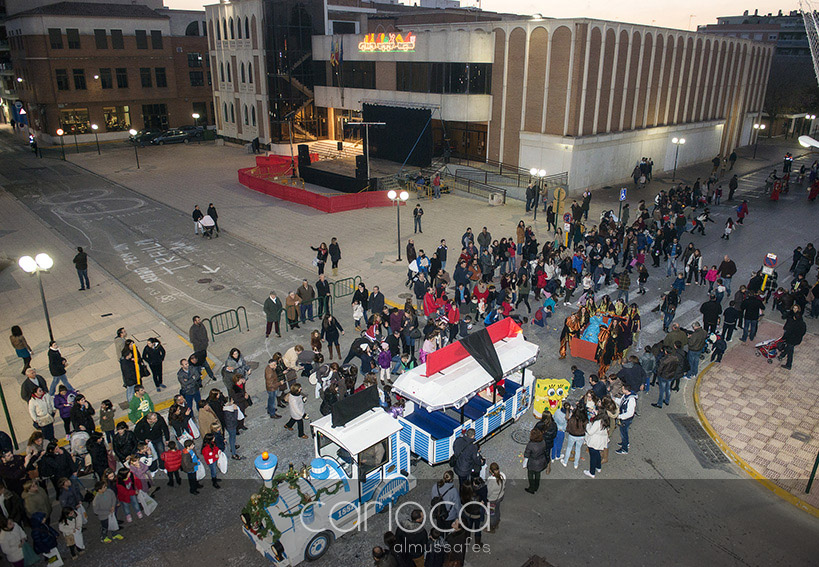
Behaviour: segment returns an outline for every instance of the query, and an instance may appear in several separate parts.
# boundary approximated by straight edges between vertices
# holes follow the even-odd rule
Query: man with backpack
[[[462,436],[455,440],[453,444],[453,454],[450,460],[450,464],[459,478],[459,486],[470,481],[473,471],[480,472],[484,461],[480,454],[478,446],[475,442],[475,430],[471,428],[462,433]]]

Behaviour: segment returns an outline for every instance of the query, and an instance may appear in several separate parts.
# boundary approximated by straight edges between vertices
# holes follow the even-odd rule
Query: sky
[[[526,14],[540,13],[545,17],[586,17],[692,30],[698,25],[716,23],[717,16],[738,15],[747,9],[751,13],[757,8],[760,14],[775,13],[781,10],[785,13],[798,8],[798,0],[788,0],[781,2],[766,0],[747,1],[731,0],[580,0],[572,2],[549,0],[482,0],[482,8],[486,10]],[[174,8],[199,9],[205,4],[216,4],[219,0],[164,0],[167,7]],[[476,5],[478,0],[465,0],[461,5]],[[819,0],[814,0],[815,5],[819,8]]]

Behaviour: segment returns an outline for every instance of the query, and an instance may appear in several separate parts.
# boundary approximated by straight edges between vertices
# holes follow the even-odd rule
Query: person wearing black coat
[[[546,470],[546,474],[550,473],[551,467],[550,456],[558,431],[557,425],[550,412],[544,412],[541,418],[535,426],[541,433],[546,446],[546,457],[547,461]]]
[[[332,275],[337,276],[338,264],[341,258],[341,254],[340,247],[338,243],[337,238],[333,237],[329,246],[328,251],[331,262],[332,271]]]
[[[62,487],[58,486],[58,481],[63,478],[69,478],[76,473],[76,465],[70,454],[57,445],[56,440],[49,443],[44,456],[40,460],[38,466],[40,477],[42,479],[50,478],[54,486],[57,493],[59,493]]]
[[[453,442],[452,455],[457,459],[454,467],[454,472],[459,476],[460,486],[470,481],[473,472],[480,472],[484,461],[480,454],[478,446],[475,442],[475,430],[470,428],[464,431],[461,437],[460,437]]]
[[[91,434],[86,446],[87,451],[91,458],[92,469],[97,479],[102,480],[104,475],[104,471],[108,468],[108,459],[107,450],[103,439],[103,435],[95,431]]]
[[[786,357],[786,363],[781,366],[784,368],[791,369],[793,360],[794,348],[800,344],[806,332],[806,325],[803,319],[801,311],[798,306],[794,306],[792,311],[783,327],[783,339],[785,342],[785,347],[782,351],[779,357],[781,359]]]
[[[113,450],[119,461],[123,463],[127,462],[127,458],[136,452],[137,444],[137,439],[133,431],[129,430],[128,425],[121,421],[117,426],[112,445]]]
[[[369,293],[366,287],[363,283],[359,283],[357,288],[352,297],[351,304],[358,302],[361,306],[364,312],[364,319],[367,320],[367,311],[369,303]]]
[[[155,386],[158,391],[168,387],[163,384],[163,364],[166,354],[165,349],[157,338],[153,337],[148,339],[147,345],[143,348],[142,358],[148,365],[152,374]]]
[[[75,399],[75,402],[70,411],[70,417],[72,425],[75,431],[83,430],[89,433],[93,432],[95,428],[94,418],[95,410],[87,400],[83,394],[78,394]]]
[[[218,238],[220,230],[218,224],[218,213],[213,203],[210,203],[205,213],[212,218],[214,222],[214,228],[217,234],[216,235]]]
[[[138,382],[136,372],[133,356],[132,352],[128,352],[119,360],[123,382],[123,387],[126,388],[126,398],[129,402],[133,395],[134,388]]]
[[[720,303],[716,301],[716,296],[712,293],[707,301],[700,307],[700,311],[703,317],[703,327],[706,333],[710,334],[716,332],[717,327],[722,310]]]

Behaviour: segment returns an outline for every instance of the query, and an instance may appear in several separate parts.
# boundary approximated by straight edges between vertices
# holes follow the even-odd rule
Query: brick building
[[[192,113],[200,114],[199,124],[211,124],[213,114],[204,12],[155,9],[143,4],[84,2],[60,2],[40,6],[10,15],[6,22],[14,73],[19,79],[17,93],[27,113],[30,128],[41,137],[49,141],[59,128],[89,140],[93,139],[91,124],[97,124],[100,139],[125,138],[130,128],[167,128],[193,123]]]

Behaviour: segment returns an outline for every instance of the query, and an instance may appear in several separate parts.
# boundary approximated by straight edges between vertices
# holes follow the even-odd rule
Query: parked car
[[[195,132],[187,131],[180,129],[171,129],[164,132],[155,138],[150,142],[155,145],[161,145],[175,143],[188,143],[191,139],[195,138]]]
[[[180,130],[189,133],[193,137],[200,139],[203,137],[204,130],[204,126],[184,125],[177,128]]]
[[[163,133],[161,130],[155,129],[145,129],[137,132],[136,134],[129,137],[130,142],[139,144],[143,146],[147,144],[152,143],[152,141]]]

